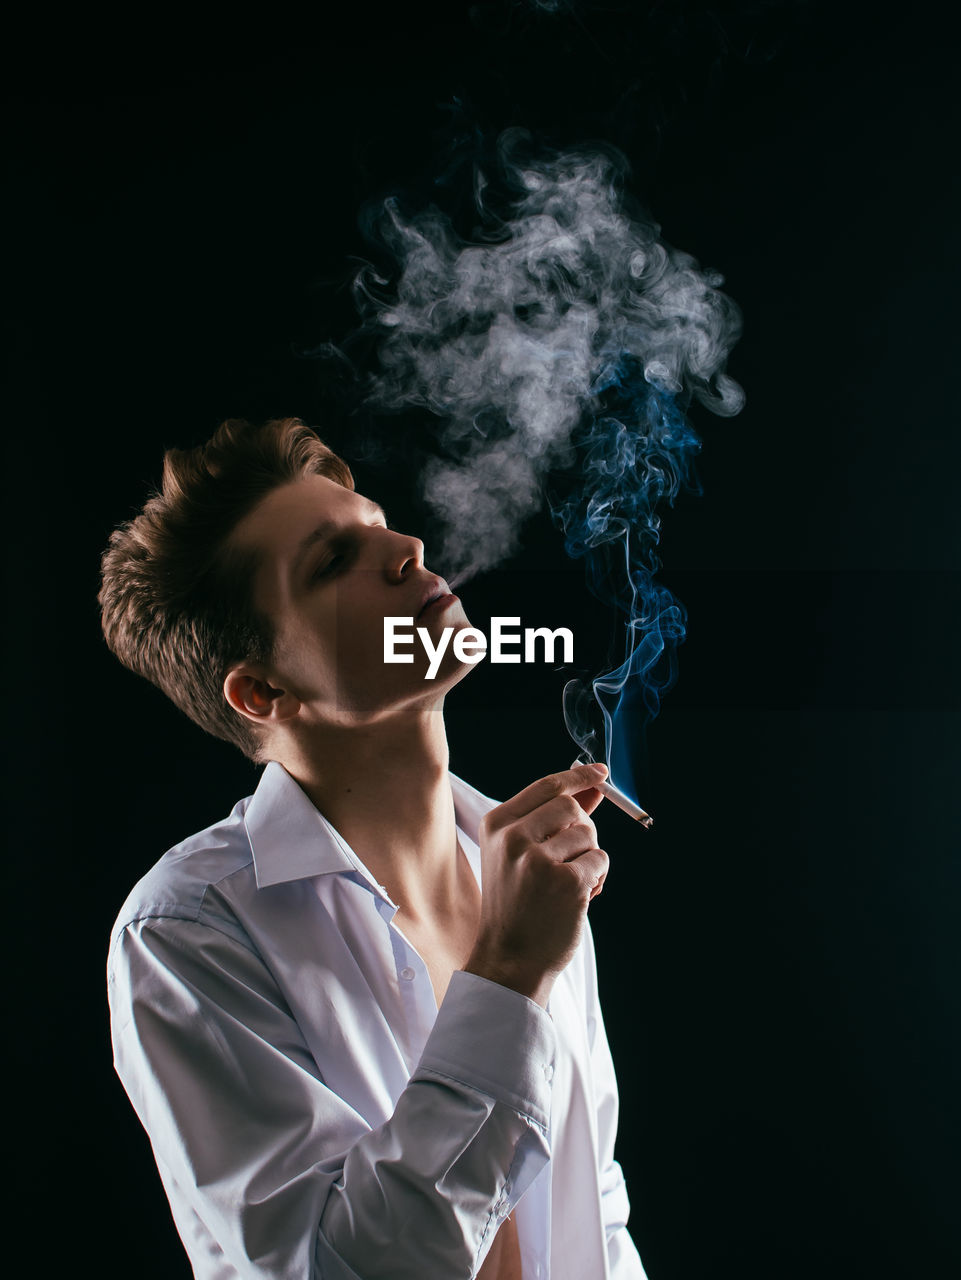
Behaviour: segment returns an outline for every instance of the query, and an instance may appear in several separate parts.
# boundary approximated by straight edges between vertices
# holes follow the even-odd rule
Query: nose
[[[424,563],[424,543],[418,538],[388,529],[389,538],[385,558],[385,571],[389,580],[396,583],[402,582],[412,571],[422,568]]]

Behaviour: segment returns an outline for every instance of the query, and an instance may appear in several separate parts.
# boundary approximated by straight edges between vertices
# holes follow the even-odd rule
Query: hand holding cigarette
[[[579,943],[589,902],[601,891],[608,869],[608,855],[597,847],[597,834],[588,812],[601,800],[591,792],[601,786],[605,765],[578,764],[569,769],[540,779],[483,816],[479,831],[483,888],[480,925],[465,970],[510,987],[545,1007],[555,979],[571,959]],[[586,805],[576,797],[585,794]]]

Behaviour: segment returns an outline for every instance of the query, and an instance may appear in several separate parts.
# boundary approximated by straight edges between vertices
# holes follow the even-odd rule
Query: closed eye
[[[311,576],[313,580],[321,579],[333,573],[338,564],[340,557],[334,557],[329,561],[317,567]]]
[[[316,581],[335,576],[349,566],[355,556],[357,547],[356,538],[350,537],[340,541],[335,541],[328,544],[328,553],[310,574],[310,581]],[[392,528],[385,514],[379,510],[371,527]]]
[[[323,559],[316,567],[311,574],[311,581],[334,576],[349,564],[352,556],[349,550],[333,548],[330,554]]]
[[[353,536],[328,542],[328,553],[311,572],[310,581],[315,582],[334,577],[350,566],[357,552],[357,540]],[[377,506],[370,529],[394,529],[384,510]]]

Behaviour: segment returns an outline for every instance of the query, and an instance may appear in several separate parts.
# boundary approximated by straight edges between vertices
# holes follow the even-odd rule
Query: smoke
[[[436,417],[438,454],[424,470],[423,495],[439,522],[441,542],[434,559],[456,583],[497,564],[516,550],[524,521],[548,501],[571,555],[587,557],[591,588],[626,614],[627,654],[618,669],[594,682],[592,696],[604,713],[605,752],[610,761],[624,687],[639,679],[648,718],[673,678],[673,650],[684,636],[684,611],[657,582],[658,503],[673,501],[680,487],[691,484],[691,457],[700,444],[683,413],[693,399],[722,417],[739,412],[743,390],[723,370],[740,330],[740,312],[720,288],[722,277],[660,239],[660,227],[623,197],[626,160],[615,150],[598,146],[553,153],[535,148],[522,130],[510,130],[500,138],[493,168],[476,174],[474,197],[479,226],[467,240],[436,207],[405,216],[396,200],[385,201],[375,226],[397,267],[393,283],[368,268],[357,279],[360,308],[379,336],[379,370],[369,389],[369,402],[378,409],[422,408]],[[581,690],[564,698],[570,729],[585,750],[600,753]]]

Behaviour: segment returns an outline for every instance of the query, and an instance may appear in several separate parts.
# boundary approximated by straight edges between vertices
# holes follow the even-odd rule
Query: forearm
[[[325,1205],[318,1238],[318,1273],[333,1278],[360,1276],[365,1280],[422,1280],[425,1275],[474,1275],[498,1227],[548,1159],[547,1129],[554,1044],[550,1019],[523,997],[462,974],[455,974],[420,1063],[388,1123],[367,1135],[351,1148]]]
[[[210,1233],[210,1247],[189,1246],[197,1277],[229,1274],[209,1266],[216,1245],[236,1274],[254,1280],[315,1276],[333,1280],[389,1276],[393,1280],[421,1280],[428,1275],[472,1275],[503,1217],[548,1158],[549,1071],[555,1050],[553,1023],[545,1012],[517,993],[465,973],[455,974],[417,1067],[392,1104],[388,1096],[362,1104],[368,1120],[325,1082],[326,1064],[314,1061],[258,956],[193,923],[168,923],[130,932],[112,967],[116,1067],[153,1144],[178,1220],[196,1215]],[[384,1092],[372,1073],[371,1091]]]

